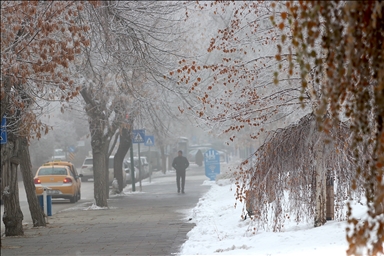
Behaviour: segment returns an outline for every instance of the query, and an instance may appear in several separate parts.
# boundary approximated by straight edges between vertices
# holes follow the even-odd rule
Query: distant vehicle
[[[83,175],[84,179],[84,181],[86,181],[91,178],[94,178],[93,167],[93,157],[86,157],[84,161],[82,166],[81,173]],[[114,179],[114,156],[110,156],[109,159],[108,165],[109,177],[109,184],[111,185]],[[126,184],[126,177],[124,167],[124,162],[123,164],[122,172],[123,180],[123,184]]]
[[[150,168],[152,168],[152,171],[158,171],[162,170],[162,161],[160,152],[156,151],[141,151],[139,155],[147,157],[147,160],[150,165]]]
[[[64,150],[62,149],[56,149],[55,148],[54,153],[52,157],[52,160],[66,160],[66,154]]]
[[[150,176],[149,168],[149,164],[146,157],[144,156],[142,156],[140,157],[141,161],[141,172],[140,174],[139,161],[139,157],[134,157],[135,178],[135,181],[140,181],[140,177],[142,180]],[[132,181],[130,174],[131,163],[130,159],[126,159],[124,162],[125,169],[127,174],[127,182],[131,183]]]
[[[108,167],[109,173],[109,184],[111,185],[114,179],[114,156],[110,156],[109,159]],[[124,162],[123,160],[123,165],[121,170],[123,178],[123,183],[125,186],[126,182],[126,174],[124,168]]]
[[[141,171],[141,178],[143,179],[149,177],[149,164],[147,160],[147,157],[143,156],[140,157],[141,161],[139,165],[139,159],[138,157],[134,157],[134,163],[135,167],[139,169],[139,171]],[[141,169],[140,168],[141,166]]]
[[[195,148],[189,151],[186,157],[187,157],[187,159],[191,162],[195,162],[196,153],[197,153],[199,149],[202,153],[203,154],[210,149],[212,148],[209,147],[195,147]]]
[[[88,181],[88,179],[92,179],[94,178],[93,171],[93,158],[91,157],[86,157],[84,161],[81,169],[80,172],[83,176],[82,181]]]
[[[126,175],[126,182],[127,184],[131,184],[132,183],[131,170],[131,164],[130,160],[126,160],[125,158],[124,163],[124,168]],[[139,169],[136,167],[134,167],[135,173],[134,172],[135,178],[135,182],[138,181],[139,181]]]
[[[50,189],[46,192],[54,198],[60,198],[69,199],[71,203],[74,203],[81,199],[81,180],[82,174],[78,174],[76,169],[71,162],[65,161],[52,161],[44,164],[37,170],[34,180],[36,191],[36,195],[42,195],[45,187]]]
[[[177,156],[177,151],[182,150],[182,151],[184,155],[185,156],[189,151],[189,142],[188,138],[184,137],[179,137],[178,139],[177,137],[176,148],[176,152],[175,152]]]

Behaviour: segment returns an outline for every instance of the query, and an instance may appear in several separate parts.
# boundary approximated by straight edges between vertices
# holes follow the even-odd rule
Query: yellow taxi
[[[79,175],[75,167],[71,162],[58,160],[45,163],[38,169],[34,178],[34,183],[36,188],[36,192],[37,196],[43,195],[44,188],[47,188],[47,195],[51,195],[53,199],[54,198],[60,198],[69,199],[71,203],[74,203],[81,199],[81,180],[82,174]]]

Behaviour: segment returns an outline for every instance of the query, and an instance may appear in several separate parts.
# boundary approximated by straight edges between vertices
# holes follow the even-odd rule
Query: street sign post
[[[6,119],[4,115],[1,120],[1,125],[0,144],[6,144],[7,142],[7,136],[6,123]]]
[[[210,178],[211,181],[215,180],[216,176],[216,175],[220,174],[220,156],[219,152],[213,149],[210,149],[204,153],[204,157],[205,173],[208,178]]]
[[[68,147],[68,153],[69,151],[68,157],[70,161],[74,161],[77,150],[76,146],[72,145]]]
[[[145,129],[138,129],[132,131],[132,143],[137,143],[138,145],[138,150],[139,168],[139,175],[140,191],[142,191],[141,172],[141,164],[140,147],[140,143],[144,143],[145,141]],[[133,154],[131,154],[131,163],[132,168],[131,172],[132,182],[132,190],[135,191],[134,188],[134,184],[135,180],[134,175],[134,169],[133,165],[134,161]],[[132,149],[131,147],[131,151],[132,153]]]
[[[146,134],[145,139],[144,145],[147,146],[154,146],[155,144],[155,140],[153,135],[147,135]]]
[[[155,145],[155,140],[153,135],[147,135],[146,134],[145,139],[144,145],[147,146],[148,146],[148,152],[150,152],[150,147]],[[150,171],[149,178],[149,182],[151,182],[152,168],[152,162],[150,158],[150,154],[148,154],[149,159],[148,159],[150,163],[149,170]]]

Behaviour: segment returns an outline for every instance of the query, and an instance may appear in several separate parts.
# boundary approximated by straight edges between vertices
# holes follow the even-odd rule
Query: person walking
[[[199,149],[196,154],[195,157],[195,161],[198,166],[201,167],[203,164],[204,157],[201,150]]]
[[[180,178],[181,180],[181,193],[185,194],[184,190],[185,184],[186,168],[188,168],[189,164],[189,160],[188,162],[187,158],[182,155],[183,153],[180,149],[178,152],[178,156],[174,158],[173,163],[172,161],[172,166],[176,171],[176,180],[178,193],[180,193]]]

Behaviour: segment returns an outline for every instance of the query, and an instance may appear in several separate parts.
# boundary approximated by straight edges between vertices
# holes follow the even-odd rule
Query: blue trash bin
[[[51,195],[47,195],[47,216],[52,216],[52,197]],[[43,195],[39,195],[38,198],[39,203],[42,210],[44,211],[44,202]]]

